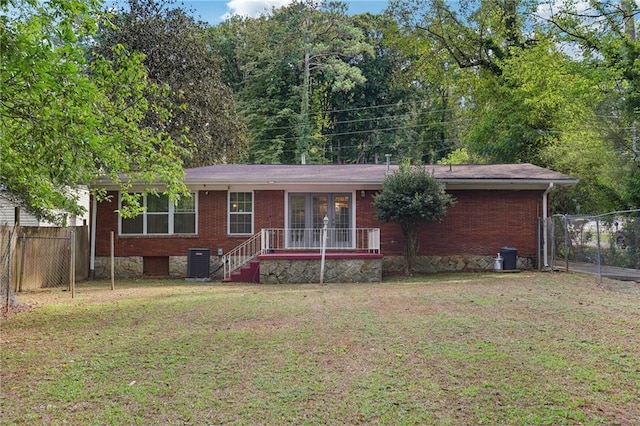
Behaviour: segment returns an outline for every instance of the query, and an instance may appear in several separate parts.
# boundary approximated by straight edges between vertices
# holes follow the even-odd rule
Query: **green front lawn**
[[[35,308],[1,318],[1,424],[23,424],[247,424],[475,424],[634,424],[640,417],[640,287],[636,283],[596,285],[593,278],[578,275],[526,272],[517,274],[446,274],[372,284],[292,285],[228,285],[174,281],[119,282],[112,292],[109,283],[80,283],[75,300],[62,291],[23,294],[18,297]]]

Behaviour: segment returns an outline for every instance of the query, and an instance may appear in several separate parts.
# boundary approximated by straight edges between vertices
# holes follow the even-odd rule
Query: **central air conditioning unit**
[[[187,278],[200,279],[210,279],[210,250],[201,248],[189,248],[187,255]]]

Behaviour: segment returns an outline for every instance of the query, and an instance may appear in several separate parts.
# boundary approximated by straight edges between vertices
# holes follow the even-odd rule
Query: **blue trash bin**
[[[517,249],[512,247],[502,247],[500,253],[503,259],[503,270],[515,270],[517,263]]]

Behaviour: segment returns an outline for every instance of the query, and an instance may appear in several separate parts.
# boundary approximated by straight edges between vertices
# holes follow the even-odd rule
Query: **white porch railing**
[[[305,228],[281,228],[279,229],[262,229],[262,244],[261,249],[265,252],[283,250],[319,250],[322,245],[322,228],[313,229]],[[343,250],[363,251],[374,253],[379,253],[380,249],[380,232],[378,228],[329,228],[327,231],[327,249],[332,250],[338,249]]]
[[[315,251],[320,250],[322,245],[322,228],[278,228],[276,229],[263,229],[223,256],[224,272],[224,278],[228,278],[233,272],[245,265],[260,254],[278,251],[298,251],[302,250]],[[326,249],[331,250],[337,250],[380,253],[380,230],[376,228],[328,228],[327,233],[327,242]]]

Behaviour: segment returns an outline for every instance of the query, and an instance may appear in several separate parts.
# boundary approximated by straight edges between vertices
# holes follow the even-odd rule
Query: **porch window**
[[[145,209],[145,211],[133,218],[126,218],[120,217],[120,235],[157,235],[180,234],[196,234],[196,194],[192,193],[190,199],[181,199],[175,204],[170,202],[168,196],[162,194],[158,195],[149,194],[141,198],[142,205]],[[119,206],[123,206],[122,199]]]
[[[240,235],[253,233],[253,192],[229,192],[229,234],[235,234]]]

